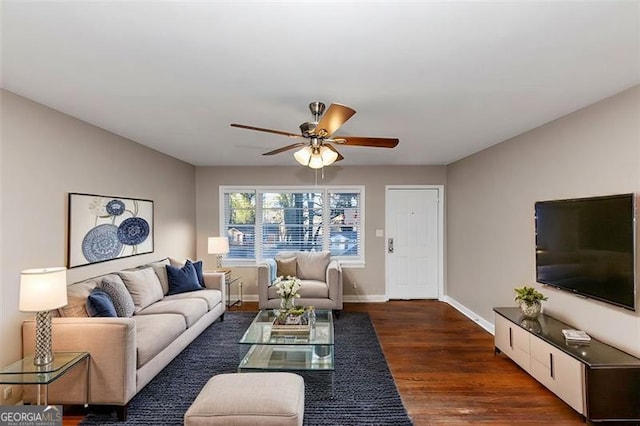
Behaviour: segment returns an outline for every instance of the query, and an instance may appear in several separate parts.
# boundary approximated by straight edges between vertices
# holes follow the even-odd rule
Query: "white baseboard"
[[[477,314],[460,303],[454,299],[448,296],[444,296],[441,300],[446,303],[453,307],[467,317],[473,321],[477,323],[484,329],[493,335],[495,335],[495,329],[494,324],[481,317]]]
[[[483,318],[454,299],[448,296],[443,296],[440,300],[448,304],[479,325],[484,329],[493,335],[495,335],[495,331],[494,324]],[[387,302],[389,299],[384,295],[345,295],[342,300],[346,303],[380,303]],[[258,294],[243,294],[242,301],[251,302],[258,302]]]
[[[384,295],[343,295],[343,302],[348,303],[378,303],[387,302],[389,299]]]
[[[345,295],[342,300],[346,303],[379,303],[389,301],[385,295]],[[258,294],[243,294],[242,300],[246,302],[258,302]]]

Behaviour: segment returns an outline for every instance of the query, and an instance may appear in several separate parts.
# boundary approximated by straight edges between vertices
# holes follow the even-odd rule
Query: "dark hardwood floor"
[[[357,311],[369,313],[376,330],[387,361],[405,406],[415,425],[465,424],[517,425],[524,424],[573,425],[585,425],[582,417],[503,355],[494,355],[493,336],[446,303],[435,301],[394,301],[386,303],[345,304],[345,311]],[[65,415],[64,425],[77,425],[82,415]],[[231,310],[257,311],[257,303],[245,302],[242,307],[235,307]]]
[[[393,301],[379,304],[351,304],[344,310],[365,311],[369,313],[376,330],[387,361],[407,410],[416,425],[453,424],[477,424],[510,425],[531,424],[572,425],[584,424],[582,417],[503,355],[494,355],[493,336],[446,303],[435,301]]]

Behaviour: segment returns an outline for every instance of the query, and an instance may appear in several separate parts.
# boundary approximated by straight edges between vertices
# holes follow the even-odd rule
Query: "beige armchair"
[[[295,300],[297,306],[313,306],[318,309],[343,310],[343,284],[342,271],[339,263],[335,260],[331,260],[329,252],[313,252],[289,251],[280,253],[273,259],[268,259],[258,263],[258,292],[260,309],[274,309],[280,307],[280,298],[276,292],[276,287],[272,285],[277,276],[295,275],[303,283],[299,292],[301,297]]]

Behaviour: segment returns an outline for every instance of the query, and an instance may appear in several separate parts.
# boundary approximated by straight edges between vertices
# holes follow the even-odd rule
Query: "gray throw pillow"
[[[103,291],[109,295],[112,301],[118,317],[130,317],[134,314],[135,306],[133,299],[122,280],[118,275],[109,275],[104,277],[103,278],[100,287]]]
[[[150,265],[153,269],[157,275],[161,284],[163,290],[163,294],[167,295],[169,288],[168,279],[166,269],[166,265],[170,265],[169,259],[165,259],[158,262],[151,263]]]
[[[164,297],[162,286],[157,275],[151,267],[133,271],[121,271],[117,273],[122,279],[134,302],[135,306],[135,314],[150,305],[160,300]]]

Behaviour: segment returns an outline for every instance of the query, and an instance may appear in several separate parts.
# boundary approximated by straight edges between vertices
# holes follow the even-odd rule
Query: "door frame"
[[[444,190],[444,185],[385,185],[385,233],[383,247],[385,258],[385,300],[389,302],[388,292],[389,294],[388,286],[389,287],[387,272],[388,270],[389,254],[387,251],[387,231],[389,228],[389,214],[388,195],[389,191],[406,189],[417,190],[425,189],[426,190],[438,190],[438,216],[437,223],[438,235],[437,242],[438,260],[437,264],[439,269],[437,278],[438,282],[438,300],[442,301],[445,298],[444,283],[444,199],[445,195]]]

